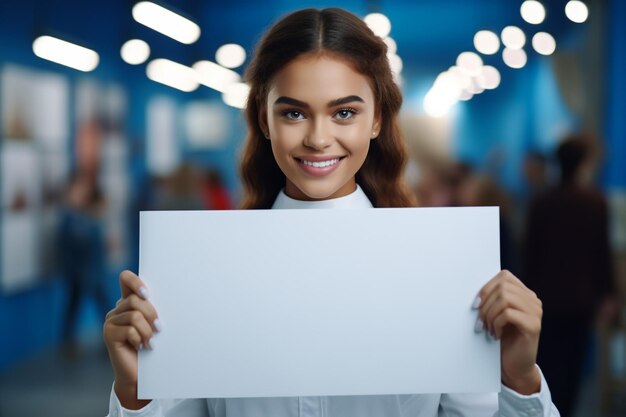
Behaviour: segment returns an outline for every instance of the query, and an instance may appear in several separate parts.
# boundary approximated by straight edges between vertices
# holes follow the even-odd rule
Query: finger
[[[491,333],[491,329],[486,320],[486,312],[490,310],[495,303],[506,293],[505,289],[503,288],[506,283],[499,275],[487,284],[480,295],[479,315],[475,330],[478,332],[484,329]]]
[[[530,317],[534,317],[541,321],[542,309],[537,308],[534,304],[528,301],[528,297],[522,296],[519,294],[510,292],[504,296],[500,297],[490,306],[489,310],[484,313],[483,320],[490,332],[490,333],[495,334],[495,319],[501,315],[505,311],[509,310],[518,311]]]
[[[126,270],[120,274],[120,285],[122,296],[123,298],[127,298],[130,294],[134,293],[144,299],[148,299],[148,292],[147,287],[143,281],[135,274],[132,271]]]
[[[128,325],[122,326],[114,324],[110,322],[105,323],[104,330],[105,341],[119,343],[127,343],[134,347],[136,350],[140,350],[142,346],[142,337],[135,327]]]
[[[472,306],[474,308],[481,308],[484,304],[488,297],[499,284],[501,281],[502,275],[502,271],[501,271],[492,278],[480,289],[476,298]]]
[[[517,288],[518,288],[526,294],[527,294],[530,300],[540,308],[542,308],[542,303],[541,301],[535,292],[526,286],[522,281],[515,277],[512,278],[516,278],[510,282],[516,287]]]
[[[501,302],[510,296],[514,296],[524,301],[519,307],[523,309],[536,310],[540,310],[542,305],[534,293],[526,288],[522,288],[512,283],[505,280],[501,280],[486,297],[480,308],[480,315],[483,319],[493,307],[497,303]]]
[[[110,319],[110,323],[119,326],[130,326],[134,328],[140,336],[141,342],[143,342],[144,346],[150,347],[150,341],[153,335],[153,328],[139,311],[135,310],[122,313],[115,316]]]
[[[483,286],[479,292],[478,296],[484,301],[486,298],[487,294],[491,293],[495,287],[497,287],[502,282],[507,282],[511,283],[524,287],[524,284],[508,270],[502,270],[497,274]]]
[[[539,311],[538,307],[532,301],[528,295],[523,293],[518,292],[509,289],[492,295],[480,311],[480,317],[486,321],[490,322],[505,308],[513,308],[531,314],[537,314]]]
[[[161,327],[156,310],[150,301],[141,298],[135,294],[131,294],[130,296],[120,301],[114,310],[117,315],[129,311],[140,311],[156,331],[160,331]]]
[[[113,315],[116,313],[116,309],[115,308],[111,310],[106,314],[105,318],[105,322]]]
[[[507,326],[512,326],[519,330],[522,333],[535,336],[540,334],[541,328],[541,318],[534,315],[525,313],[522,311],[511,308],[506,308],[500,312],[500,314],[495,317],[493,321],[493,327],[495,338],[500,340]]]
[[[109,319],[111,316],[117,313],[117,308],[119,305],[119,304],[125,299],[121,298],[117,300],[114,308],[108,312],[107,313],[105,317],[105,321]]]

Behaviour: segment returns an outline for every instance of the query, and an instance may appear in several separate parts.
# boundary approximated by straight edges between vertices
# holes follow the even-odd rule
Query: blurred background
[[[238,157],[246,131],[242,115],[247,89],[241,77],[261,33],[279,17],[298,8],[341,6],[363,18],[389,45],[389,59],[405,98],[400,120],[412,158],[405,175],[423,206],[498,205],[501,209],[502,262],[544,300],[545,317],[539,359],[563,416],[626,415],[626,122],[626,2],[619,0],[551,1],[429,0],[345,0],[339,4],[325,1],[241,0],[222,2],[194,0],[154,1],[7,0],[0,2],[0,416],[105,416],[113,377],[101,338],[102,319],[118,298],[118,273],[124,269],[138,270],[138,211],[154,209],[236,209],[242,194],[237,172]]]

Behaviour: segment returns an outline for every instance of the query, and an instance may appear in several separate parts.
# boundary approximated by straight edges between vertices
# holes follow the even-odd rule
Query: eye
[[[336,112],[336,117],[341,120],[348,120],[354,117],[357,113],[358,112],[354,109],[350,108],[345,108],[347,109],[342,109]]]
[[[289,110],[291,111],[287,111],[283,112],[283,116],[289,119],[294,120],[300,120],[304,119],[304,117],[303,113],[300,112],[295,110]]]

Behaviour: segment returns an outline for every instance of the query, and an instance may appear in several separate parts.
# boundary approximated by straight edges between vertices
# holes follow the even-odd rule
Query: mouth
[[[306,172],[313,175],[325,175],[333,171],[346,156],[341,156],[319,157],[295,157],[296,161],[297,161],[299,166]]]
[[[322,161],[310,161],[305,159],[301,159],[297,158],[299,162],[305,165],[310,166],[317,168],[322,168],[330,166],[335,164],[338,163],[341,158],[335,158]]]

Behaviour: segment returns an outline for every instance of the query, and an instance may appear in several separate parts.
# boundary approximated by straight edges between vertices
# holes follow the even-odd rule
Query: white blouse
[[[176,416],[195,417],[248,417],[252,416],[287,417],[458,417],[557,417],[561,415],[552,403],[547,383],[541,373],[541,388],[539,393],[528,395],[521,395],[503,385],[500,393],[476,394],[435,394],[356,396],[306,397],[202,399],[168,400],[154,400],[140,410],[128,410],[122,407],[113,389],[110,396],[109,417],[172,417]],[[358,184],[357,189],[350,195],[334,199],[311,202],[294,200],[281,191],[274,204],[272,209],[329,208],[372,208],[373,206]]]

